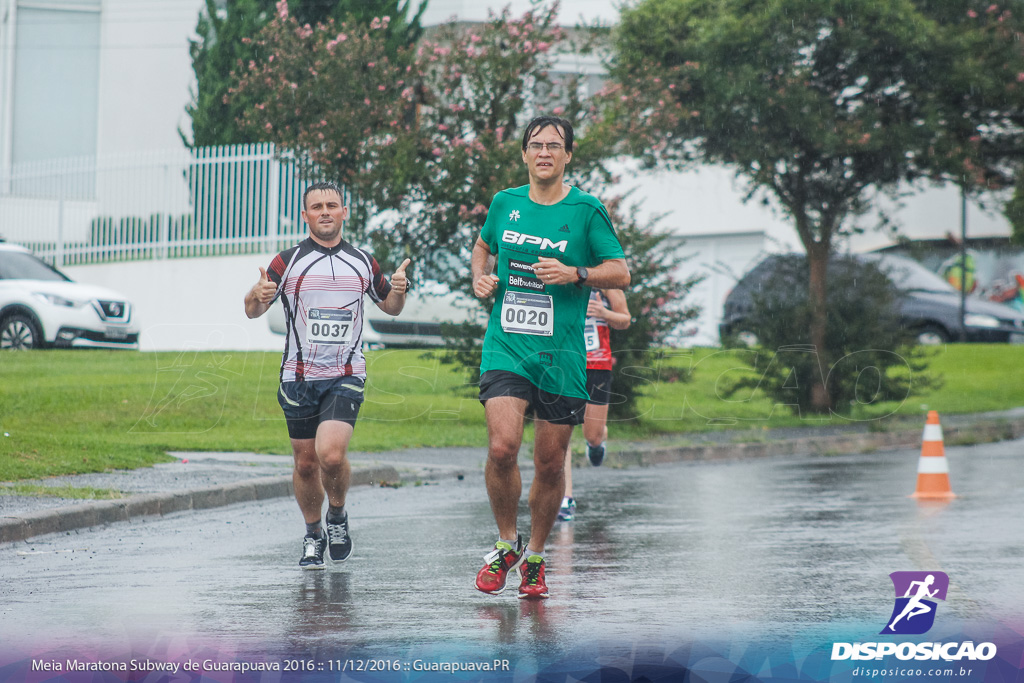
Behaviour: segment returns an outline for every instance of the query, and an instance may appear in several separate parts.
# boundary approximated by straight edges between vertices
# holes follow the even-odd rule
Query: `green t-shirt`
[[[482,353],[481,374],[490,370],[506,370],[527,378],[538,388],[558,395],[586,398],[586,356],[583,329],[591,288],[572,285],[546,285],[537,278],[532,268],[540,256],[555,258],[566,265],[592,267],[606,260],[623,258],[624,254],[605,207],[594,197],[573,186],[565,199],[554,205],[539,205],[528,198],[529,185],[498,192],[492,201],[481,237],[495,257],[495,275],[499,278],[495,304],[488,323]]]

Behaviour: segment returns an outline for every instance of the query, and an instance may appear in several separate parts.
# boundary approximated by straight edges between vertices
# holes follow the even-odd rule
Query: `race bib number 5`
[[[589,323],[584,327],[585,349],[588,352],[595,351],[600,348],[600,339],[597,325],[593,323]]]
[[[308,344],[347,344],[352,340],[353,311],[345,309],[326,309],[312,308],[308,313],[306,337]]]
[[[522,292],[511,292],[506,292],[502,305],[501,316],[502,329],[509,333],[549,336],[553,336],[553,307],[551,295]]]

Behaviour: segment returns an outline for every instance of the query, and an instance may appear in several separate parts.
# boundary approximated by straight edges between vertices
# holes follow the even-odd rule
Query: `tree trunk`
[[[826,414],[831,411],[832,401],[825,385],[828,370],[830,366],[826,344],[827,308],[827,269],[830,249],[828,243],[813,243],[807,246],[809,273],[809,299],[811,307],[810,339],[817,355],[819,371],[811,388],[811,405],[815,413]]]

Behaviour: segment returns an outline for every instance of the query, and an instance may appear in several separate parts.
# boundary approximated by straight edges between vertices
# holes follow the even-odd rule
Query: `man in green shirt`
[[[565,487],[563,459],[574,424],[581,424],[586,404],[586,357],[583,329],[591,287],[625,289],[631,280],[622,249],[605,208],[597,199],[564,182],[565,169],[572,157],[574,135],[570,121],[547,116],[535,119],[525,128],[521,154],[529,174],[529,185],[498,192],[492,201],[484,228],[472,251],[472,275],[475,294],[480,298],[496,295],[483,346],[479,397],[485,407],[489,444],[484,478],[500,537],[475,579],[478,590],[493,594],[502,592],[509,573],[518,568],[521,575],[519,598],[548,598],[543,559],[544,545],[556,518]],[[517,511],[522,488],[517,460],[527,411],[532,408],[535,424],[534,477],[529,496],[531,524],[529,541],[525,546],[517,530]]]

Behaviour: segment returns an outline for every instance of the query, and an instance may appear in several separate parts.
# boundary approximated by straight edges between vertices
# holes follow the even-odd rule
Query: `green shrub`
[[[763,282],[752,298],[753,308],[743,327],[757,337],[758,352],[743,356],[754,372],[729,386],[729,395],[748,389],[759,389],[800,416],[812,411],[811,390],[815,382],[823,378],[835,414],[856,418],[866,406],[884,402],[899,402],[939,386],[938,380],[926,374],[928,354],[915,344],[912,332],[901,325],[898,304],[900,294],[886,274],[875,264],[862,262],[850,257],[834,257],[829,263],[826,347],[820,354],[809,341],[811,308],[807,297],[809,276],[806,259],[801,255],[778,256],[774,277]]]

